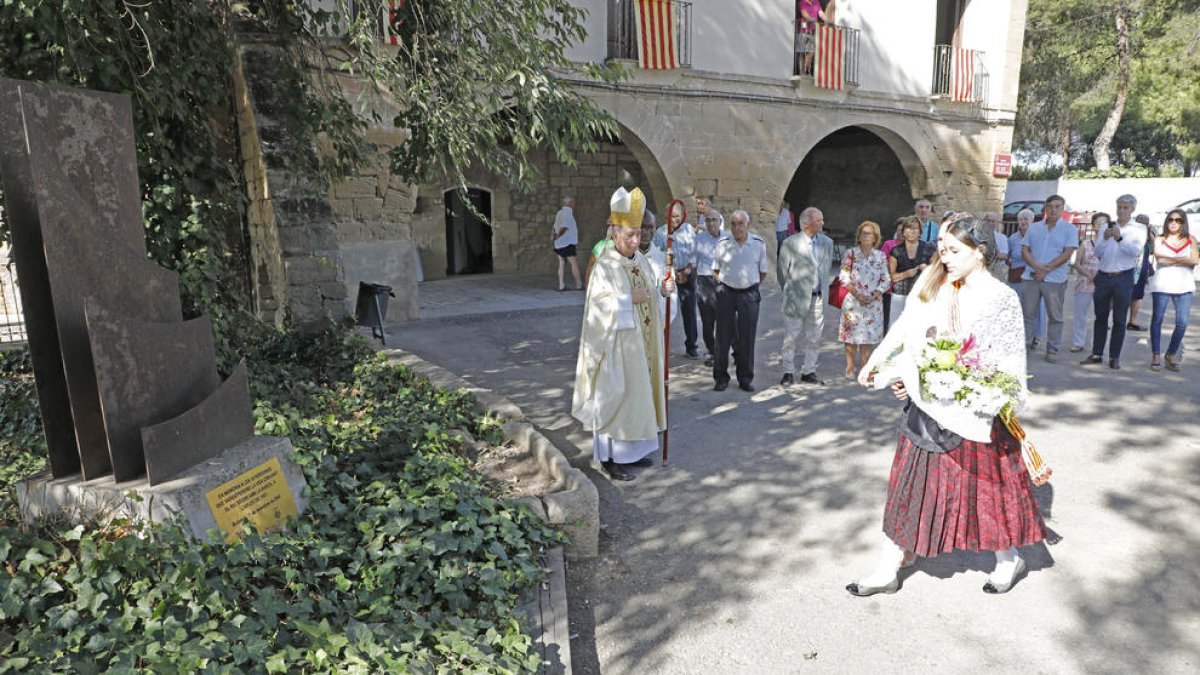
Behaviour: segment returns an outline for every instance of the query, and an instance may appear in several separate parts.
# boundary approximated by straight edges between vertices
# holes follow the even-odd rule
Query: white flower
[[[929,393],[932,398],[943,401],[953,401],[958,391],[964,387],[964,381],[960,375],[953,371],[928,371],[925,376],[926,385]]]
[[[977,414],[984,416],[992,416],[998,413],[1007,401],[1006,395],[998,388],[982,384],[977,381],[972,384],[972,391],[966,398],[965,403],[968,409]]]

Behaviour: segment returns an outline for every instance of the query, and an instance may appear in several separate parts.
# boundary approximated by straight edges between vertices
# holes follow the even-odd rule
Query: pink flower
[[[956,358],[958,363],[970,369],[977,369],[981,367],[981,359],[974,334],[967,337],[959,350]]]

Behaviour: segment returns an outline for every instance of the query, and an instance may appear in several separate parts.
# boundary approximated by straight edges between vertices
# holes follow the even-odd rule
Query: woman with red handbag
[[[883,319],[882,296],[891,284],[885,255],[875,247],[880,243],[881,237],[879,226],[872,221],[865,221],[857,227],[856,240],[858,245],[849,249],[843,258],[839,279],[847,294],[841,306],[842,311],[839,326],[839,341],[844,344],[846,363],[845,377],[854,380],[858,371],[869,358],[873,348],[883,337]]]

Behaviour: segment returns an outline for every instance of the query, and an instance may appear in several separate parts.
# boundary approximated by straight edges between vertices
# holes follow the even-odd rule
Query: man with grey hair
[[[747,212],[739,210],[732,212],[730,219],[731,238],[718,243],[712,266],[714,278],[718,285],[716,328],[716,350],[713,369],[716,392],[727,389],[730,378],[728,370],[729,352],[733,349],[739,388],[747,392],[753,392],[754,354],[760,299],[759,285],[766,277],[768,266],[765,242],[760,236],[750,233],[750,218]]]
[[[552,246],[558,258],[558,267],[557,274],[559,291],[567,290],[564,277],[564,262],[569,262],[575,285],[575,290],[582,290],[583,286],[580,276],[577,260],[578,228],[573,213],[573,209],[575,202],[573,196],[565,196],[562,201],[562,208],[557,212],[551,235]]]
[[[833,260],[833,241],[823,233],[823,213],[815,207],[808,207],[801,212],[799,219],[800,231],[784,240],[780,248],[777,270],[777,278],[783,294],[783,316],[784,334],[781,352],[783,374],[780,384],[785,387],[794,383],[796,342],[800,340],[803,350],[803,358],[800,381],[809,384],[825,384],[816,376],[824,313],[824,297],[830,280]]]
[[[938,224],[930,218],[932,211],[932,205],[930,201],[926,199],[921,199],[914,203],[914,213],[917,220],[921,227],[920,241],[929,242],[936,244],[938,233]]]
[[[1021,253],[1023,240],[1030,226],[1034,222],[1035,213],[1026,207],[1017,213],[1017,228],[1008,238],[1008,248],[1010,255],[1008,279],[1009,285],[1020,297],[1021,287],[1021,280],[1024,273],[1025,263]],[[1032,348],[1036,349],[1039,344],[1045,340],[1047,319],[1044,301],[1040,306],[1032,337],[1025,335]]]
[[[1127,194],[1118,198],[1116,204],[1116,217],[1102,233],[1097,233],[1098,239],[1095,248],[1096,257],[1100,260],[1099,270],[1094,279],[1093,303],[1095,316],[1093,327],[1092,353],[1080,363],[1084,365],[1103,363],[1106,337],[1108,338],[1109,368],[1120,369],[1120,358],[1126,333],[1128,315],[1134,284],[1135,269],[1139,264],[1147,236],[1145,227],[1131,219],[1137,203],[1135,196]],[[1112,330],[1109,337],[1110,313]]]

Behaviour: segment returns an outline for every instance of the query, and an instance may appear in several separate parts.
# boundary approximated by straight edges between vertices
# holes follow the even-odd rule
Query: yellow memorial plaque
[[[227,534],[227,541],[236,540],[242,522],[248,519],[258,530],[263,531],[280,526],[289,518],[297,516],[298,512],[295,502],[282,471],[278,458],[271,459],[206,493],[206,497],[218,526]]]

